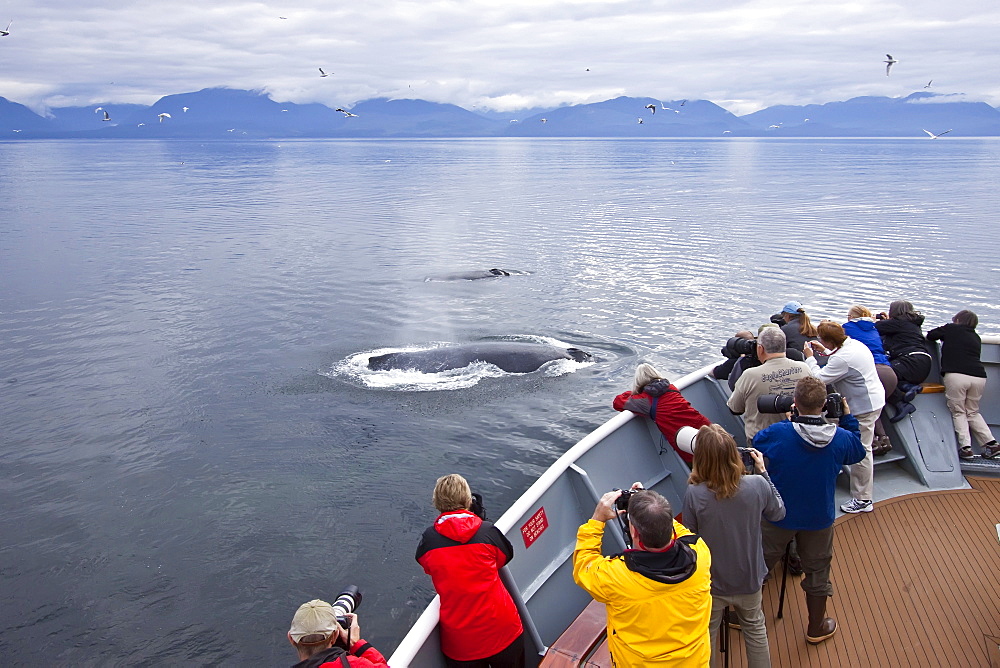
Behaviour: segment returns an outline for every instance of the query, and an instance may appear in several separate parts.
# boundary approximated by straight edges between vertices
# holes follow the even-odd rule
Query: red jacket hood
[[[463,543],[468,542],[475,534],[482,524],[482,519],[466,509],[458,511],[449,511],[441,514],[435,522],[434,527],[437,532],[450,539]]]

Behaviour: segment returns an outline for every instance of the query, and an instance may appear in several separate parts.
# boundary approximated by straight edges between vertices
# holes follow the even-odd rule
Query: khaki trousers
[[[971,446],[970,429],[980,446],[995,439],[992,432],[979,411],[980,402],[986,385],[986,379],[958,373],[946,373],[944,377],[945,392],[948,409],[951,413],[959,447]]]
[[[710,622],[710,633],[712,649],[711,666],[715,668],[720,665],[718,641],[724,607],[728,606],[735,610],[736,616],[740,623],[745,644],[748,668],[770,668],[771,664],[765,619],[762,609],[762,594],[760,590],[750,594],[723,596],[712,595],[712,608]],[[739,634],[734,631],[729,631],[729,642],[738,642]]]
[[[866,452],[865,459],[858,463],[850,466],[850,486],[852,497],[859,500],[873,500],[873,464],[872,445],[874,438],[874,426],[881,413],[881,409],[869,412],[855,415],[859,423],[861,440]]]

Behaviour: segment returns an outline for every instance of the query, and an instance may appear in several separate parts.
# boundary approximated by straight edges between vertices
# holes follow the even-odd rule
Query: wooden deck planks
[[[839,623],[837,636],[817,646],[809,646],[804,639],[807,614],[799,578],[789,578],[784,620],[774,620],[780,586],[780,568],[765,588],[764,604],[768,621],[773,665],[822,667],[849,666],[990,666],[995,647],[990,637],[1000,636],[1000,546],[995,525],[1000,522],[1000,479],[968,478],[974,489],[923,493],[879,502],[875,512],[838,518],[833,573],[835,594],[827,610]],[[746,666],[742,643],[735,633],[730,666]]]
[[[874,513],[843,516],[836,521],[833,571],[834,593],[827,612],[838,621],[838,633],[831,639],[814,647],[805,641],[807,614],[800,577],[789,577],[783,619],[776,620],[781,577],[780,566],[763,590],[773,667],[798,668],[946,666],[993,666],[1000,653],[993,638],[1000,637],[1000,546],[996,526],[1000,521],[1000,479],[968,477],[973,489],[921,493],[878,502]],[[740,632],[731,631],[730,667],[747,665]],[[611,666],[604,654],[599,665]]]

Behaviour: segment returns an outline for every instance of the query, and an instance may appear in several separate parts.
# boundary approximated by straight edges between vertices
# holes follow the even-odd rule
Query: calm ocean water
[[[295,657],[284,636],[295,607],[311,597],[333,598],[346,583],[361,585],[363,634],[388,655],[434,592],[412,556],[420,533],[434,518],[429,495],[437,476],[459,471],[484,495],[495,518],[566,448],[612,415],[610,398],[627,387],[640,359],[678,375],[717,359],[720,344],[737,329],[757,326],[789,299],[801,300],[813,316],[843,318],[853,302],[884,309],[892,299],[909,298],[937,326],[963,307],[979,313],[982,333],[1000,333],[997,213],[1000,208],[1000,141],[993,139],[853,140],[570,140],[0,143],[0,655],[5,665],[290,664]],[[335,371],[350,355],[375,349],[513,335],[556,338],[596,354],[598,363],[566,374],[488,377],[461,390],[420,391],[375,386]],[[475,282],[424,282],[427,275],[493,266],[529,271],[531,275]]]

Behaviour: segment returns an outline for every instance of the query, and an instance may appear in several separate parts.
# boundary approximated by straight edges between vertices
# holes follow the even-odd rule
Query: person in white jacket
[[[808,341],[803,351],[812,375],[827,384],[832,384],[847,401],[859,423],[862,443],[866,451],[865,460],[851,466],[851,500],[841,506],[841,510],[847,513],[871,512],[873,508],[873,465],[872,446],[874,438],[874,426],[885,404],[884,390],[879,380],[872,353],[866,345],[847,336],[841,324],[831,321],[822,321],[818,327],[819,341]],[[828,361],[824,367],[820,367],[813,353],[828,355]]]

